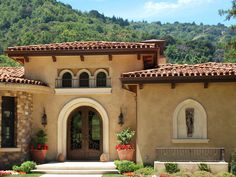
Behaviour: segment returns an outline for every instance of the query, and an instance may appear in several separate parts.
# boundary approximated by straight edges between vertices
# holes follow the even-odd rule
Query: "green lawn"
[[[43,174],[39,174],[33,173],[32,174],[18,175],[9,175],[3,177],[39,177]]]

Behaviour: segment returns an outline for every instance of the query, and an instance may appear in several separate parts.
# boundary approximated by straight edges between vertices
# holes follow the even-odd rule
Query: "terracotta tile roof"
[[[120,78],[147,78],[174,77],[187,77],[191,76],[192,77],[196,76],[200,77],[203,76],[207,77],[216,76],[236,76],[236,63],[221,63],[209,62],[211,63],[206,63],[190,65],[186,64],[168,64],[160,65],[158,68],[145,70],[131,72],[123,73]]]
[[[37,85],[41,85],[46,86],[46,84],[40,81],[32,80],[24,78],[24,68],[22,67],[0,67],[0,82],[9,83],[15,83],[26,84]]]
[[[141,49],[148,48],[155,48],[155,44],[151,43],[147,43],[127,42],[118,42],[98,41],[86,41],[82,42],[77,41],[73,42],[55,43],[49,44],[31,45],[25,46],[21,46],[9,47],[8,46],[7,51],[46,51],[65,50],[93,50],[114,49],[134,49],[143,48]]]

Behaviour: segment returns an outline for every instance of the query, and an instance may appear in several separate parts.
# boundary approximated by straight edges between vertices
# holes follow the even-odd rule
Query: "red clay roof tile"
[[[0,82],[11,83],[29,84],[34,85],[41,85],[46,86],[46,84],[40,81],[32,80],[24,78],[24,67],[0,67]]]
[[[172,77],[176,76],[180,77],[197,76],[236,76],[236,63],[220,63],[210,62],[208,63],[196,64],[192,65],[184,64],[168,64],[160,65],[158,68],[145,70],[131,72],[123,73],[120,78],[143,78]]]
[[[47,44],[34,45],[22,46],[9,47],[8,46],[7,51],[43,51],[62,50],[94,50],[113,49],[127,49],[146,48],[155,48],[155,44],[151,43],[147,43],[129,42],[118,42],[98,41],[86,41],[82,42],[76,41],[74,42],[55,43]]]

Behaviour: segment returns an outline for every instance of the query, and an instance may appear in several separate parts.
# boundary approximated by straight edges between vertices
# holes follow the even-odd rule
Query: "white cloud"
[[[146,2],[144,6],[145,11],[151,15],[152,14],[156,14],[163,13],[163,11],[178,10],[182,8],[191,7],[196,7],[197,5],[201,5],[207,3],[213,2],[215,0],[177,0],[174,2],[166,2],[162,1],[160,2],[156,2],[151,0],[151,1]]]

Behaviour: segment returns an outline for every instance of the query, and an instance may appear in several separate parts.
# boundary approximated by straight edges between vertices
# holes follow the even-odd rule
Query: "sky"
[[[207,24],[216,24],[221,23],[227,25],[235,24],[235,20],[233,19],[230,21],[225,21],[225,18],[219,15],[218,10],[221,9],[230,9],[232,4],[232,0],[58,0],[66,4],[70,4],[73,8],[83,11],[97,10],[106,16],[112,17],[113,15],[117,17],[121,17],[129,20],[140,21],[144,20],[150,22],[156,21],[160,21],[164,23],[168,22],[171,23],[178,21],[179,22],[194,22],[198,24],[202,22],[202,23]]]

